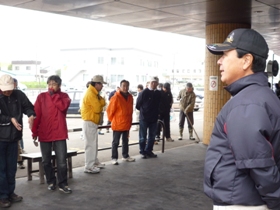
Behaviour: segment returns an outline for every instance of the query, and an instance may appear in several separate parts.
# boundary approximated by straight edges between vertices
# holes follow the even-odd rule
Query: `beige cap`
[[[103,76],[99,75],[96,75],[92,78],[92,82],[99,82],[103,84],[108,84],[104,81]]]
[[[152,76],[150,79],[151,82],[156,81],[154,82],[159,82],[159,78],[156,76]]]
[[[6,75],[2,75],[0,78],[0,87],[1,91],[6,91],[13,90],[14,88],[14,80],[10,75],[4,74]]]

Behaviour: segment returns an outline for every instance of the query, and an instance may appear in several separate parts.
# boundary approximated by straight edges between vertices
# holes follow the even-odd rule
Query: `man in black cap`
[[[193,127],[194,121],[193,114],[195,103],[196,96],[194,92],[193,91],[193,87],[192,83],[187,83],[186,86],[186,88],[180,91],[178,95],[177,100],[180,100],[179,105],[180,105],[179,122],[179,135],[178,140],[182,140],[183,136],[183,133],[185,121],[186,117],[187,119],[189,134],[189,140],[195,140],[195,138],[193,136]]]
[[[280,111],[279,113],[280,102],[276,95],[270,90],[267,84],[267,77],[264,72],[269,49],[265,40],[259,33],[251,29],[236,29],[231,32],[222,44],[215,44],[207,45],[208,50],[213,54],[222,55],[217,63],[220,67],[221,77],[221,81],[228,86],[224,88],[233,96],[224,106],[217,117],[205,159],[204,180],[204,191],[213,201],[214,205],[214,209],[256,209],[260,210],[271,209],[280,209]]]

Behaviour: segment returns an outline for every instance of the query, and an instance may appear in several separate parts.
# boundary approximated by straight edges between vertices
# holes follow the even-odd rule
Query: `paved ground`
[[[73,193],[70,195],[63,194],[57,190],[54,192],[48,192],[46,184],[39,184],[39,180],[27,181],[26,178],[18,178],[16,192],[24,196],[24,200],[20,203],[13,204],[10,209],[26,209],[30,210],[45,209],[62,210],[66,209],[99,210],[139,210],[168,210],[172,209],[203,210],[208,210],[212,209],[212,202],[203,194],[203,167],[206,148],[203,144],[192,144],[167,150],[164,154],[157,152],[159,158],[142,160],[140,156],[136,156],[136,162],[132,163],[121,163],[117,166],[109,164],[102,170],[100,174],[85,174],[82,167],[74,168],[74,178],[69,180],[69,186],[73,189]]]
[[[132,163],[120,162],[118,166],[111,165],[110,159],[111,151],[109,150],[100,151],[98,155],[101,161],[106,163],[106,168],[102,170],[100,174],[89,175],[83,172],[84,159],[84,155],[79,155],[73,158],[73,178],[69,180],[69,185],[74,192],[70,195],[66,195],[58,191],[52,192],[48,192],[46,184],[39,184],[39,178],[34,176],[32,181],[27,181],[26,169],[17,171],[17,179],[16,192],[24,197],[23,202],[14,204],[10,209],[26,209],[30,210],[41,209],[46,209],[61,210],[68,209],[119,210],[167,210],[171,209],[204,210],[208,210],[212,209],[212,203],[203,192],[203,169],[206,146],[201,143],[197,144],[187,139],[187,131],[185,131],[184,141],[178,141],[178,121],[171,122],[171,136],[176,140],[173,142],[166,142],[165,147],[165,152],[161,154],[162,143],[154,146],[154,152],[158,154],[158,158],[144,160],[140,158],[138,145],[130,146],[130,156],[136,157],[136,162]],[[80,138],[80,132],[69,133],[68,149],[83,149],[84,142]],[[25,148],[27,152],[39,152],[39,148],[34,146],[30,137],[30,132],[27,125],[24,125],[24,136]],[[199,137],[202,141],[203,109],[195,113],[195,127]],[[110,147],[112,139],[112,133],[99,136],[99,148]],[[77,128],[81,127],[81,119],[79,118],[67,118],[68,128]],[[130,143],[138,143],[138,131],[131,131],[130,136]],[[36,162],[33,168],[38,168]],[[176,115],[178,120],[178,111]]]

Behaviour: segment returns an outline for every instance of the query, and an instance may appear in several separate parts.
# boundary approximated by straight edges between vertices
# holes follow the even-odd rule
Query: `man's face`
[[[59,84],[54,81],[54,80],[50,80],[48,83],[48,87],[49,89],[53,89],[54,92],[56,92],[60,89],[60,85],[57,85]]]
[[[191,87],[186,87],[186,91],[188,92],[192,92],[193,90],[193,88]]]
[[[243,68],[244,60],[243,58],[239,58],[238,59],[236,50],[232,50],[228,51],[225,51],[223,55],[217,62],[217,63],[220,67],[221,77],[221,81],[229,85],[241,78],[244,77],[245,72]]]
[[[157,81],[152,81],[150,86],[152,90],[153,88],[153,90],[157,89],[158,83]]]
[[[8,90],[6,91],[2,91],[2,94],[6,96],[10,96],[12,94],[13,90]]]
[[[102,90],[103,86],[103,84],[99,82],[96,82],[95,85],[96,90],[99,92]]]
[[[124,93],[127,93],[129,89],[129,86],[127,82],[122,82],[120,87],[120,91]]]

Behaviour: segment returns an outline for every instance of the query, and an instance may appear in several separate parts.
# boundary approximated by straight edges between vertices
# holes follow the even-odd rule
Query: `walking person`
[[[261,34],[251,29],[234,29],[222,44],[214,44],[206,45],[211,54],[222,55],[217,62],[221,75],[221,81],[227,85],[225,88],[233,97],[223,106],[217,117],[206,154],[204,167],[204,191],[213,201],[214,209],[225,210],[237,210],[241,209],[246,210],[257,210],[280,209],[280,114],[279,112],[280,102],[276,95],[271,91],[267,84],[268,78],[264,72],[266,67],[266,61],[269,51],[267,43]]]
[[[140,127],[139,134],[139,147],[141,156],[143,159],[150,158],[155,158],[158,156],[152,152],[153,150],[154,143],[156,134],[157,123],[159,112],[159,104],[161,99],[161,95],[160,91],[157,90],[157,86],[159,81],[158,77],[154,76],[150,80],[149,86],[140,93],[137,99],[136,105],[136,109],[140,110],[140,119],[139,123]],[[147,129],[148,131],[148,140],[147,137]]]
[[[111,127],[113,131],[112,154],[112,165],[118,165],[118,150],[119,142],[122,135],[122,161],[132,162],[136,159],[129,156],[129,148],[128,144],[129,140],[129,131],[131,127],[133,111],[133,99],[132,95],[128,92],[129,88],[129,81],[123,79],[120,83],[120,88],[114,95],[111,99],[109,105],[107,109],[107,114],[108,118],[111,123]]]
[[[105,101],[103,97],[98,94],[103,89],[103,84],[108,84],[103,80],[103,76],[99,75],[95,75],[92,79],[83,99],[81,109],[81,116],[83,120],[83,135],[85,142],[85,168],[83,172],[93,174],[100,172],[100,168],[104,168],[105,164],[101,164],[97,156],[98,154],[98,125],[100,124],[101,116],[103,109],[105,105]]]
[[[0,118],[0,208],[7,208],[11,206],[13,202],[18,202],[22,201],[23,197],[15,194],[16,176],[17,167],[18,149],[18,141],[22,139],[22,129],[23,121],[22,123],[23,114],[27,115],[28,119],[29,127],[31,128],[34,120],[35,114],[34,108],[32,104],[27,97],[22,91],[14,89],[14,81],[12,77],[5,74],[0,77],[0,107],[1,111]]]
[[[53,191],[56,189],[56,185],[58,184],[59,190],[64,193],[69,194],[73,191],[68,187],[67,172],[67,146],[66,139],[68,139],[68,132],[66,118],[67,111],[70,104],[71,100],[67,93],[61,92],[61,89],[60,89],[62,82],[61,78],[57,75],[52,75],[47,79],[48,91],[46,92],[40,93],[37,98],[34,105],[36,114],[37,115],[32,128],[32,137],[36,143],[37,138],[40,143],[40,147],[42,155],[42,161],[47,182],[48,186],[48,190]],[[56,178],[52,162],[52,151],[56,152],[55,153],[57,169],[57,176]]]
[[[192,83],[187,83],[186,86],[186,88],[180,91],[178,96],[176,100],[180,100],[179,105],[180,109],[179,116],[179,135],[178,140],[182,140],[183,139],[183,135],[185,120],[187,118],[188,127],[189,135],[189,140],[195,140],[195,138],[193,136],[193,128],[194,120],[193,113],[195,104],[196,96],[194,92],[193,91],[193,87]]]

